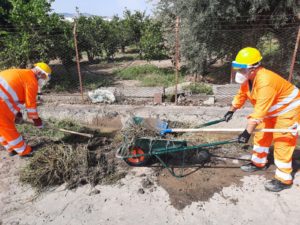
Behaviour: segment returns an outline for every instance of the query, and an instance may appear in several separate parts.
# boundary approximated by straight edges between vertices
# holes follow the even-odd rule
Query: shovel
[[[135,116],[131,118],[133,119],[134,124],[138,125],[142,124],[143,125],[148,129],[157,131],[166,130],[168,127],[168,123],[164,121],[160,120],[156,118],[146,118]]]

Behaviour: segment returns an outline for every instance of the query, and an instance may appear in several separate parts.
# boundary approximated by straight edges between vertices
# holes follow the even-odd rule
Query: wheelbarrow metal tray
[[[169,148],[174,149],[179,149],[187,146],[187,141],[183,140],[166,140],[162,139],[146,138],[139,138],[135,140],[134,145],[139,147],[143,150],[145,154],[151,154],[149,155],[160,153],[162,154],[167,153]]]

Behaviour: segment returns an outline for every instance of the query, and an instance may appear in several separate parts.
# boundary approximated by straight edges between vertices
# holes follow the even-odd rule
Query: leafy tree
[[[54,13],[51,13],[51,4],[53,0],[48,1],[46,0],[9,0],[11,7],[9,10],[8,21],[10,28],[4,37],[1,38],[1,43],[3,47],[3,51],[0,52],[0,60],[5,62],[4,67],[16,66],[19,67],[26,67],[26,65],[40,60],[47,61],[57,58],[67,58],[61,55],[61,50],[71,49],[66,46],[67,41],[71,38],[65,36],[69,34],[68,28],[60,16]]]
[[[59,23],[59,28],[61,31],[55,35],[51,36],[50,37],[54,45],[52,45],[50,50],[49,53],[49,59],[60,59],[63,65],[68,66],[72,65],[73,64],[73,60],[75,56],[74,42],[73,31],[73,23],[71,23],[67,21],[60,20]]]
[[[119,33],[120,35],[119,42],[121,49],[122,53],[125,53],[125,48],[131,44],[132,44],[132,40],[133,40],[131,31],[126,20],[124,19],[119,21]]]
[[[102,56],[103,44],[105,36],[106,36],[104,26],[104,21],[101,17],[97,16],[88,17],[82,16],[80,16],[78,20],[78,47],[81,52],[85,51],[87,54],[88,59],[89,63],[94,61],[96,57],[100,57]]]
[[[9,26],[9,21],[8,19],[9,15],[9,11],[10,11],[12,7],[11,3],[7,0],[1,0],[0,5],[0,31],[3,30]]]
[[[104,30],[105,36],[103,44],[106,57],[107,60],[113,60],[114,58],[114,56],[120,46],[120,32],[119,28],[120,20],[119,18],[115,16],[111,21],[105,21],[104,26]]]
[[[146,16],[145,12],[135,11],[134,13],[130,13],[132,12],[128,10],[125,10],[123,14],[124,18],[124,25],[126,29],[125,28],[126,31],[125,36],[128,44],[133,44],[137,46],[139,50],[140,54],[140,58],[142,58],[142,52],[140,44],[140,40],[142,36],[142,33],[149,18],[150,17]]]
[[[144,55],[144,58],[148,60],[155,59],[161,60],[162,59],[166,58],[166,50],[164,44],[164,40],[162,30],[162,26],[161,22],[152,20],[150,21],[149,19],[149,21],[144,29],[142,33],[142,38],[141,36],[140,43],[141,49]]]
[[[294,40],[299,22],[297,15],[299,9],[299,5],[296,0],[262,0],[258,1],[242,0],[204,0],[200,1],[196,0],[189,0],[185,1],[177,0],[160,0],[158,7],[160,17],[164,24],[170,49],[173,49],[174,37],[174,25],[175,17],[179,16],[181,20],[181,53],[190,71],[196,73],[204,75],[208,73],[209,67],[219,59],[231,61],[239,49],[248,45],[255,46],[260,42],[261,38],[271,32],[276,36],[279,41],[283,54],[288,55],[291,48],[290,46],[294,44]],[[289,28],[289,37],[287,40],[285,31],[283,30]]]

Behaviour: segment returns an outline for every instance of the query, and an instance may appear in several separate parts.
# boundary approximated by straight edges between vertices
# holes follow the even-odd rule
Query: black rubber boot
[[[243,170],[245,172],[253,172],[263,170],[267,169],[266,168],[266,166],[262,167],[259,167],[255,166],[252,162],[244,165],[243,165],[240,167],[242,171]]]
[[[10,157],[12,157],[18,154],[17,153],[16,151],[12,151],[8,153]]]
[[[291,188],[292,184],[288,185],[289,184],[285,184],[280,181],[276,179],[272,179],[274,180],[267,181],[264,186],[267,191],[275,192],[279,192],[285,189]]]
[[[34,153],[33,152],[29,152],[31,153],[25,155],[21,155],[18,157],[23,158],[28,158],[33,157]]]

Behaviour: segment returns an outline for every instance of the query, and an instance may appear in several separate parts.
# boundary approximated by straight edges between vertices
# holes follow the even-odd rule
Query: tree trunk
[[[125,48],[127,48],[125,46],[121,46],[121,51],[124,55],[125,52]]]

